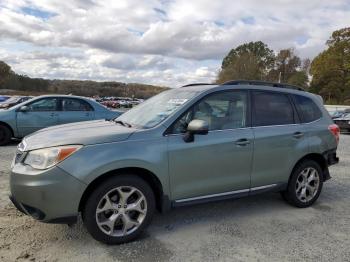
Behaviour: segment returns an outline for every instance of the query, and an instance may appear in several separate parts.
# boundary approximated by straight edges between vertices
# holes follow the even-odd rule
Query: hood
[[[95,120],[55,126],[40,130],[24,138],[25,151],[47,147],[63,145],[76,144],[87,145],[122,141],[127,139],[130,135],[136,131],[136,129],[128,128],[111,121],[99,120]]]

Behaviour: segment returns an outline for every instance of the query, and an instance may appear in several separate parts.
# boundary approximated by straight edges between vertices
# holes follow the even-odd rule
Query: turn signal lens
[[[68,157],[72,154],[79,149],[79,148],[75,146],[76,147],[71,147],[61,148],[59,151],[58,157],[57,158],[58,162],[60,162],[67,158]]]

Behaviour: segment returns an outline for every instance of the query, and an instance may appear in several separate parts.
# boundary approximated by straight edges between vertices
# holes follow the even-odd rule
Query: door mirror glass
[[[29,111],[29,110],[28,106],[21,106],[19,110],[21,112],[25,112]]]
[[[188,124],[187,131],[184,136],[184,141],[187,142],[193,142],[194,140],[194,135],[204,135],[208,134],[209,129],[209,125],[207,121],[203,120],[195,119]]]

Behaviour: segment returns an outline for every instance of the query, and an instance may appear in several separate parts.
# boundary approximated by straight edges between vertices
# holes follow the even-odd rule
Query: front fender
[[[102,175],[118,169],[127,168],[142,168],[154,173],[162,184],[164,194],[170,195],[169,179],[168,174],[168,163],[166,147],[166,141],[164,137],[159,139],[126,141],[113,143],[86,146],[58,165],[59,167],[83,182],[88,185],[97,178]]]

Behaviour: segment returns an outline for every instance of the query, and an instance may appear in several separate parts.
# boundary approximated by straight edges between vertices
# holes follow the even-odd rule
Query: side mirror
[[[207,121],[201,120],[195,120],[197,119],[193,120],[188,124],[187,131],[184,136],[183,138],[186,143],[195,141],[194,140],[194,135],[204,135],[208,134],[209,129],[209,125]]]
[[[21,106],[19,109],[20,112],[25,112],[29,111],[29,107],[27,106]]]

